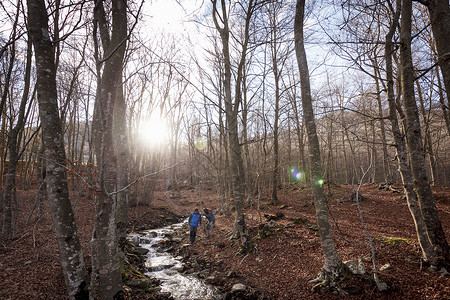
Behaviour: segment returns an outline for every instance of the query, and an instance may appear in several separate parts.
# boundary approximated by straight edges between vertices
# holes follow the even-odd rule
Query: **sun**
[[[145,146],[155,147],[158,146],[162,146],[168,142],[169,138],[169,128],[166,120],[162,118],[158,113],[152,113],[149,117],[145,119],[140,122],[139,131],[139,136],[141,140]]]

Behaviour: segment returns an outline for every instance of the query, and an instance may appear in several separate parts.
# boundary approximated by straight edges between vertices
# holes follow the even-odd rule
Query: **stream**
[[[147,270],[146,275],[153,278],[159,279],[161,282],[160,288],[163,293],[170,293],[173,298],[178,300],[189,299],[219,299],[220,297],[215,287],[207,284],[193,275],[183,273],[184,268],[181,261],[183,257],[175,257],[166,250],[165,242],[171,240],[176,230],[180,230],[186,221],[168,226],[163,228],[144,231],[140,234],[133,234],[128,237],[134,242],[138,242],[140,247],[150,250],[145,256],[146,258],[145,266]]]

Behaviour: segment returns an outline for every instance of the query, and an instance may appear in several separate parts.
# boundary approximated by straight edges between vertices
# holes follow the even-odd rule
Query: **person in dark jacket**
[[[198,209],[195,209],[193,213],[190,216],[188,221],[190,228],[190,242],[191,244],[195,242],[197,229],[198,226],[201,226],[201,216]]]
[[[207,238],[211,236],[212,229],[214,225],[215,221],[215,218],[211,209],[206,208],[204,209],[204,213],[203,215],[207,218],[208,222],[208,223],[205,230]]]

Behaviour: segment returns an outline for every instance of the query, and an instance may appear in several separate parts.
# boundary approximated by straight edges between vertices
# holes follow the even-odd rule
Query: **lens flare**
[[[196,149],[200,151],[205,150],[207,146],[207,142],[205,138],[201,137],[197,137],[194,144]]]
[[[291,177],[293,180],[300,181],[304,179],[304,172],[301,171],[296,169],[297,168],[292,168],[290,169]]]

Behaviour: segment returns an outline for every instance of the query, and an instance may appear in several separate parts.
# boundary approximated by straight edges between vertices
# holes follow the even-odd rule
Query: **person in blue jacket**
[[[198,209],[196,208],[193,213],[189,216],[189,220],[188,221],[190,228],[190,242],[192,245],[195,241],[197,231],[197,227],[200,226],[201,226],[201,216]]]

